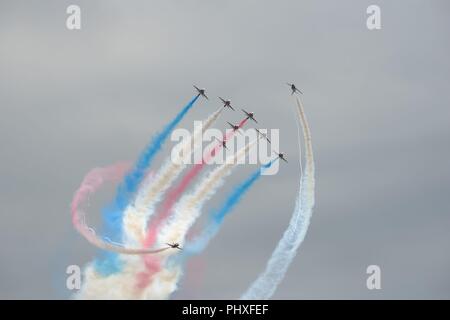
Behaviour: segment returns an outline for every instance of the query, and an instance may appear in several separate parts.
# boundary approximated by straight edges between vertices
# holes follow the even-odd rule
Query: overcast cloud
[[[358,1],[290,0],[268,1],[249,0],[129,1],[0,1],[0,215],[0,298],[67,298],[71,294],[64,289],[65,267],[70,264],[85,265],[97,252],[71,228],[69,204],[84,175],[93,167],[136,158],[153,133],[163,126],[193,95],[192,83],[206,87],[213,100],[199,102],[181,125],[187,129],[219,106],[218,95],[229,97],[238,105],[254,111],[263,128],[280,128],[281,149],[286,151],[290,160],[277,175],[263,177],[225,222],[221,231],[201,257],[194,259],[175,298],[238,298],[263,269],[293,211],[299,176],[296,123],[293,119],[293,105],[286,82],[295,82],[304,92],[303,100],[312,131],[317,170],[316,206],[307,237],[274,298],[294,299],[450,298],[450,201],[450,176],[449,9],[448,1]],[[65,26],[67,5],[78,4],[82,11],[82,30],[69,32]],[[370,31],[366,28],[366,7],[375,3],[381,7],[382,30]],[[382,290],[366,289],[366,266],[378,264],[382,271]],[[255,167],[240,167],[224,187],[224,193]],[[99,195],[90,214],[94,216],[112,194],[112,189]],[[217,125],[225,129],[225,121],[238,121],[242,115],[226,111]],[[206,209],[224,198],[220,193]]]

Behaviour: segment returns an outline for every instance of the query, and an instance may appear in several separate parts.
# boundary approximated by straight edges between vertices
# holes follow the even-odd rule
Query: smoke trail
[[[165,223],[158,235],[160,242],[174,242],[183,243],[187,232],[200,215],[203,204],[215,194],[218,188],[222,185],[224,180],[236,166],[240,159],[245,156],[249,149],[253,147],[256,144],[257,140],[249,143],[238,151],[232,156],[226,159],[225,163],[215,169],[206,176],[196,187],[193,192],[182,197],[174,210],[175,212]]]
[[[303,128],[303,132],[305,147],[306,164],[304,170],[304,174],[301,179],[298,195],[295,208],[288,227],[282,237],[268,262],[265,270],[241,297],[241,299],[256,299],[254,300],[268,299],[272,296],[277,287],[284,277],[289,266],[296,254],[298,248],[304,239],[307,232],[314,204],[314,189],[315,185],[314,174],[314,162],[310,129],[300,100],[296,97],[298,115]]]
[[[112,203],[103,210],[103,217],[105,221],[105,233],[115,241],[122,241],[123,235],[123,219],[124,211],[144,178],[147,170],[157,153],[161,148],[163,144],[174,129],[193,106],[200,96],[198,95],[192,99],[160,133],[155,136],[141,154],[132,170],[125,177],[117,189],[116,196]],[[101,258],[97,260],[98,271],[102,272],[105,275],[111,274],[120,270],[121,262],[116,254],[112,252],[103,252]]]
[[[167,247],[153,250],[126,248],[120,245],[105,240],[98,237],[94,229],[89,227],[86,222],[86,214],[81,208],[87,201],[91,194],[95,193],[105,182],[114,182],[120,180],[124,175],[130,166],[128,163],[119,163],[103,168],[94,168],[86,175],[74,196],[71,206],[72,222],[76,230],[89,242],[98,248],[104,250],[112,251],[125,254],[141,254],[158,253],[167,250]]]
[[[201,234],[192,241],[188,242],[181,252],[176,255],[171,255],[169,251],[166,252],[169,254],[164,256],[161,261],[161,265],[165,265],[165,268],[157,272],[152,272],[152,270],[148,270],[145,274],[151,276],[155,279],[166,279],[167,275],[163,274],[166,272],[171,275],[172,285],[171,289],[167,287],[168,282],[164,282],[166,286],[164,292],[167,293],[167,297],[176,290],[178,281],[182,274],[182,269],[181,264],[185,262],[186,259],[193,255],[201,252],[218,231],[222,222],[225,217],[235,206],[255,182],[259,179],[263,172],[271,166],[276,159],[258,168],[254,173],[250,175],[248,179],[236,187],[219,209],[210,214],[209,221]],[[145,256],[144,260],[151,257],[152,256]]]
[[[209,242],[217,233],[225,217],[239,202],[245,194],[261,176],[264,171],[271,167],[271,165],[278,159],[275,159],[266,164],[263,165],[253,173],[243,182],[235,188],[218,210],[214,211],[210,214],[208,223],[200,235],[193,240],[186,244],[182,253],[178,258],[182,261],[192,255],[197,254],[204,250]]]
[[[124,262],[121,271],[110,275],[106,277],[99,273],[94,263],[88,264],[83,272],[83,280],[81,290],[75,294],[74,298],[81,299],[166,299],[172,291],[174,282],[172,279],[177,272],[164,270],[161,266],[158,258],[154,258],[153,262],[149,265],[145,265],[141,257],[128,255],[123,257]],[[141,288],[136,285],[136,275],[139,275],[141,272],[151,268],[157,272],[160,277],[148,279],[149,283],[146,288]]]
[[[222,183],[224,178],[228,175],[238,162],[241,157],[245,156],[246,152],[258,141],[256,139],[239,150],[232,156],[226,159],[225,163],[214,170],[204,179],[198,185],[193,193],[188,196],[184,196],[180,201],[174,214],[165,223],[159,230],[154,229],[155,234],[155,238],[158,237],[160,243],[174,242],[183,243],[187,232],[192,225],[201,213],[201,207],[204,202],[214,194],[217,189]],[[138,287],[144,287],[149,283],[148,279],[152,277],[157,271],[151,268],[146,271],[138,275]],[[152,257],[146,256],[143,259],[147,265]],[[160,263],[165,264],[167,256]]]
[[[181,195],[186,189],[193,180],[200,172],[206,163],[208,163],[215,155],[222,146],[222,143],[217,143],[210,153],[204,158],[203,158],[201,163],[195,165],[183,178],[177,186],[173,189],[171,191],[163,203],[162,208],[159,214],[155,221],[151,222],[146,235],[143,245],[145,247],[149,247],[154,244],[159,229],[161,224],[167,217],[170,213],[174,205]],[[228,141],[235,133],[237,131],[233,130],[224,135],[223,141]],[[238,129],[242,128],[245,124],[249,118],[244,118],[238,125]]]
[[[106,263],[98,260],[87,265],[83,272],[83,285],[80,291],[73,296],[78,299],[140,299],[144,298],[155,299],[166,299],[174,289],[172,277],[177,274],[175,270],[167,271],[161,270],[161,259],[160,255],[170,248],[152,250],[144,249],[129,249],[117,244],[113,244],[97,237],[94,230],[87,226],[84,212],[81,208],[89,199],[90,195],[94,193],[106,182],[115,182],[121,180],[131,166],[123,162],[109,167],[92,169],[83,180],[81,185],[75,194],[71,205],[72,219],[74,226],[91,244],[102,249],[127,254],[120,259],[121,272],[111,273],[106,277],[98,263]],[[144,271],[147,279],[139,279],[140,282],[148,284],[148,288],[139,288],[136,283],[136,275],[140,276]],[[147,274],[149,269],[155,273],[159,272],[160,277],[153,283],[152,274]],[[152,253],[152,255],[145,255],[145,260],[135,255]]]
[[[104,216],[106,223],[106,233],[115,237],[121,241],[122,235],[122,216],[125,209],[145,176],[146,171],[153,161],[155,156],[165,142],[169,135],[193,106],[199,97],[199,95],[197,95],[189,102],[163,130],[153,138],[149,145],[144,150],[140,156],[131,172],[127,174],[122,182],[117,189],[116,197],[111,205],[105,209]]]
[[[112,254],[102,261],[97,260],[85,267],[83,286],[77,296],[81,298],[120,299],[166,299],[177,289],[178,282],[183,272],[183,262],[189,257],[202,251],[219,230],[225,217],[235,206],[266,169],[272,165],[276,159],[261,167],[233,190],[221,207],[209,215],[208,223],[201,234],[192,241],[188,241],[181,252],[167,248],[151,250],[147,249],[124,247],[104,238],[98,238],[93,230],[87,226],[84,212],[79,208],[91,194],[97,190],[103,182],[120,180],[127,170],[99,171],[85,178],[72,203],[72,219],[76,228],[93,244],[105,249],[128,254],[124,255]],[[300,120],[303,126],[305,143],[307,147],[305,172],[301,179],[301,186],[294,213],[289,226],[268,264],[266,270],[243,296],[244,299],[260,298],[269,298],[284,275],[306,233],[314,202],[314,164],[309,130],[300,101],[297,101]],[[186,225],[186,230],[179,233],[185,235],[204,202],[217,190],[226,174],[227,170],[219,172],[217,168],[200,182],[189,196],[183,197],[177,205],[175,215],[182,214],[175,219],[167,221],[169,226],[173,221],[174,227],[167,228],[167,232],[176,233],[181,224]],[[135,191],[131,193],[124,207],[136,216],[135,211],[149,193],[149,188],[156,188],[148,205],[153,206],[160,196],[174,180],[168,181],[158,174],[166,172],[165,178],[178,174],[178,168],[173,167],[173,171],[163,167],[152,181],[143,178],[146,168],[142,170],[141,180],[135,187]],[[126,233],[136,233],[136,229],[120,226],[118,227]],[[155,235],[166,237],[166,228],[158,229]],[[181,212],[185,208],[198,211],[191,216],[189,210]],[[154,255],[144,254],[143,257],[131,254],[148,253],[154,253]],[[211,152],[211,158],[220,146],[220,144]],[[153,183],[160,180],[160,185],[157,189]],[[137,190],[137,198],[131,203],[131,196],[135,196]],[[145,224],[139,224],[140,228],[145,228]],[[127,214],[122,210],[119,215]],[[217,176],[211,176],[215,171]],[[245,123],[246,119],[240,122]]]
[[[202,127],[196,129],[191,135],[191,139],[189,139],[182,144],[176,154],[177,159],[167,159],[162,167],[151,181],[145,181],[137,194],[134,206],[129,206],[125,212],[124,221],[125,234],[127,238],[124,242],[134,244],[142,243],[145,235],[145,227],[147,223],[147,219],[151,216],[154,211],[155,204],[159,201],[161,196],[185,168],[186,164],[184,160],[191,156],[197,145],[197,141],[200,141],[204,131],[211,127],[218,118],[224,109],[222,106],[202,122]]]

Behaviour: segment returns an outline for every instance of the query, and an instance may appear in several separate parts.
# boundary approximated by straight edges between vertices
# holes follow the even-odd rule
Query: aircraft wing
[[[257,132],[260,138],[261,137],[265,139],[270,143],[271,143],[270,139],[268,138],[266,134],[262,133],[262,132],[255,128],[255,129]]]

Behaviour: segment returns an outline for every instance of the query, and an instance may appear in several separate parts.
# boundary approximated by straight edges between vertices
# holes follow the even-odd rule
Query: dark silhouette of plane
[[[224,107],[227,107],[233,110],[234,112],[235,110],[231,105],[231,101],[229,100],[224,99],[220,97],[219,98],[222,102],[224,105]]]
[[[247,115],[247,119],[251,119],[252,120],[256,123],[258,123],[254,117],[254,113],[252,112],[248,112],[243,109],[240,109]]]
[[[286,158],[285,157],[284,153],[279,153],[274,151],[274,152],[278,157],[280,159],[286,162],[288,162]]]
[[[299,94],[304,94],[292,83],[287,83],[287,85],[289,85],[292,91],[291,95],[292,95],[297,92],[301,93]]]
[[[221,143],[224,148],[227,149],[228,149],[226,145],[226,141],[224,140],[222,140],[222,141],[216,138],[214,138],[218,141],[217,142]]]
[[[197,86],[193,85],[193,86],[197,91],[199,96],[202,96],[208,100],[209,100],[209,99],[206,94],[206,89],[202,88],[198,88]]]
[[[270,143],[271,143],[270,139],[266,136],[268,135],[263,133],[262,132],[255,128],[255,129],[259,136],[265,139]]]
[[[229,122],[227,122],[233,129],[233,131],[238,131],[240,129],[239,125],[235,125]]]
[[[173,248],[177,249],[182,250],[182,249],[179,244],[180,243],[165,243],[172,248]]]

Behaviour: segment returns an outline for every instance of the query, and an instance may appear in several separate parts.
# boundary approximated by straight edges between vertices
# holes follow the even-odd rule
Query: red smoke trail
[[[149,247],[154,244],[161,224],[167,217],[170,213],[172,209],[176,202],[186,189],[193,180],[200,172],[206,163],[208,163],[216,154],[218,150],[222,147],[222,143],[218,142],[212,150],[207,156],[203,158],[201,163],[195,164],[193,168],[186,174],[180,182],[168,195],[162,205],[162,208],[159,214],[155,217],[155,221],[151,223],[147,231],[146,237],[143,244],[145,248]],[[235,133],[237,131],[233,130],[225,134],[223,138],[224,141],[228,141]],[[248,120],[248,117],[242,120],[238,125],[239,129],[243,127]]]
[[[161,270],[161,262],[160,258],[155,256],[149,255],[145,255],[143,258],[146,270],[141,272],[137,274],[137,278],[136,289],[139,290],[145,289],[150,283],[153,277],[153,275]]]
[[[89,227],[86,225],[84,212],[80,208],[88,200],[90,195],[94,194],[105,182],[116,182],[122,179],[131,166],[131,164],[127,162],[122,162],[102,168],[94,168],[84,178],[79,188],[75,193],[71,204],[72,222],[76,230],[81,234],[89,241],[93,241],[96,237],[93,233],[89,231]]]

